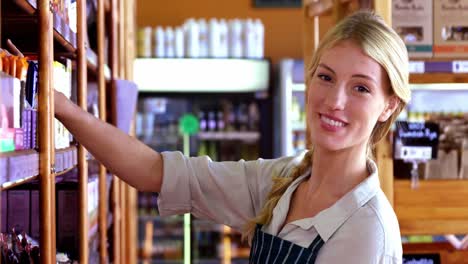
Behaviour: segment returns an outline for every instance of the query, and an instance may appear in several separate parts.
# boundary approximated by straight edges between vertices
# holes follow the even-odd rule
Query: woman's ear
[[[397,97],[393,95],[389,98],[385,108],[383,112],[381,114],[378,119],[378,121],[383,122],[387,121],[390,116],[392,115],[399,105],[400,101]]]

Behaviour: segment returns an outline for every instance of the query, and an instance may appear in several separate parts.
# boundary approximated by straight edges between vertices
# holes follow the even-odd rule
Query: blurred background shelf
[[[411,84],[424,84],[445,83],[468,83],[468,73],[411,73],[409,79]]]
[[[257,131],[236,131],[238,132],[232,131],[234,132],[201,132],[197,134],[197,137],[201,140],[210,140],[214,141],[219,140],[234,140],[250,142],[254,141],[258,141],[260,137],[260,133]]]
[[[394,180],[394,207],[399,220],[402,235],[414,235],[419,234],[432,235],[458,233],[468,233],[468,204],[465,199],[468,195],[468,180],[420,180],[419,185],[416,189],[412,189],[410,180]]]

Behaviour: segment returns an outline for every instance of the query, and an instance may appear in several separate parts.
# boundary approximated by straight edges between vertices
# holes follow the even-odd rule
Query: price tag
[[[424,73],[425,71],[425,63],[421,61],[410,61],[409,64],[409,72],[412,73]]]
[[[439,138],[439,128],[437,124],[428,122],[410,122],[398,121],[396,123],[396,127],[394,143],[394,158],[404,160],[428,160],[437,158],[437,154]]]
[[[440,254],[438,253],[422,253],[420,254],[403,254],[403,264],[440,264],[441,262]]]
[[[452,72],[455,73],[468,73],[468,61],[453,61],[452,64]]]

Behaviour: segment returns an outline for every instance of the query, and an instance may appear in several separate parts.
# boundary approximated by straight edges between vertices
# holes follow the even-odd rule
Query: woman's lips
[[[320,121],[321,127],[328,131],[332,132],[336,132],[339,131],[348,125],[348,124],[340,119],[329,115],[323,114],[319,114]]]

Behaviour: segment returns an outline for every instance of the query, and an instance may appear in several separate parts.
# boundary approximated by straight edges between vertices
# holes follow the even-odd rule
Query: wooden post
[[[121,211],[120,232],[120,245],[119,243],[120,249],[120,259],[123,261],[121,262],[127,264],[126,259],[127,261],[127,253],[128,249],[126,246],[128,242],[127,240],[126,231],[127,222],[126,219],[126,203],[127,185],[124,181],[120,181],[120,207]]]
[[[126,43],[126,39],[125,41],[126,36],[124,35],[125,29],[124,30],[125,24],[125,10],[124,12],[125,5],[124,0],[119,0],[119,4],[118,11],[119,15],[118,24],[119,39],[118,43],[119,55],[119,77],[121,78],[125,78],[125,57],[127,46],[125,45]]]
[[[392,24],[392,12],[391,14],[392,6],[392,1],[390,0],[373,0],[375,12],[381,16],[390,27]]]
[[[113,231],[113,239],[112,243],[113,253],[113,263],[118,264],[116,263],[121,263],[120,253],[120,246],[119,246],[121,242],[120,230],[120,226],[121,212],[119,204],[120,190],[119,186],[120,184],[120,180],[115,176],[113,176],[113,180],[112,184],[113,192],[112,198],[113,210],[114,221],[113,228],[112,233]]]
[[[79,176],[78,180],[79,202],[79,236],[80,234],[79,244],[80,251],[79,258],[79,262],[83,264],[87,264],[89,259],[89,252],[88,235],[89,231],[88,206],[88,169],[86,157],[86,150],[83,145],[79,144],[78,147],[78,164]],[[86,20],[86,0],[78,0],[77,3],[77,60],[77,95],[78,105],[85,111],[87,111],[87,65],[85,39],[87,33]]]
[[[112,186],[113,191],[112,198],[113,214],[114,218],[113,233],[112,249],[113,253],[113,264],[120,264],[122,260],[120,257],[120,245],[122,238],[120,233],[121,213],[119,197],[120,197],[120,180],[115,176],[113,177]],[[111,16],[110,35],[109,39],[110,45],[110,50],[109,54],[110,58],[111,78],[112,79],[111,86],[116,85],[113,81],[117,79],[118,75],[118,47],[117,16],[118,3],[117,0],[111,0]],[[116,111],[115,106],[116,98],[115,89],[111,88],[111,92],[109,96],[111,104],[110,106],[111,110],[111,122],[116,124]]]
[[[51,125],[50,142],[51,146],[50,147],[53,151],[51,155],[51,164],[52,168],[55,168],[55,117],[54,112],[55,114],[54,101],[54,91],[55,89],[53,79],[54,81],[53,71],[50,71],[50,80],[51,88],[50,97],[49,102],[50,100],[51,116]],[[55,175],[52,175],[51,191],[51,212],[52,216],[51,219],[51,226],[52,230],[51,235],[52,247],[56,249],[56,196]],[[49,31],[51,41],[50,42],[50,50],[54,52],[54,41],[53,30]],[[49,65],[53,65],[54,59],[53,52],[49,59]],[[55,254],[54,257],[55,260]]]
[[[386,137],[377,145],[376,152],[377,164],[378,164],[381,187],[393,207],[394,199],[394,182],[393,163],[392,150],[390,140]],[[391,0],[373,0],[374,4],[375,12],[381,16],[382,16],[386,23],[391,27]]]
[[[104,0],[98,0],[97,15],[97,40],[98,48],[97,52],[98,58],[98,84],[99,116],[102,121],[106,122],[107,118],[106,111],[106,86],[104,73],[105,57],[104,59],[105,31],[105,11]],[[98,215],[99,245],[100,263],[107,263],[107,210],[107,169],[100,163],[99,172],[99,207]]]
[[[122,1],[122,4],[121,8],[123,12],[121,23],[123,27],[122,38],[123,40],[122,45],[126,48],[121,49],[123,52],[123,77],[128,80],[133,80],[133,63],[135,56],[135,22],[136,16],[135,1]],[[125,236],[126,258],[125,263],[132,264],[136,264],[138,259],[138,251],[137,247],[138,243],[138,237],[137,232],[138,228],[137,223],[137,197],[138,193],[137,190],[126,184],[125,205]],[[135,135],[134,126],[132,126],[130,134],[133,136]]]
[[[137,190],[127,185],[126,204],[126,215],[127,223],[126,227],[127,247],[128,250],[127,255],[127,259],[126,263],[131,264],[136,264],[138,256],[137,255],[137,245],[138,241],[137,230],[138,229],[137,222],[137,205],[138,207],[137,200]]]
[[[121,238],[120,241],[120,257],[123,263],[127,264],[128,249],[127,245],[129,244],[127,233],[127,206],[127,185],[124,181],[120,181],[120,206],[121,210],[120,233]],[[117,19],[117,25],[118,39],[117,43],[118,51],[118,75],[120,79],[125,79],[125,51],[126,49],[124,35],[124,10],[125,6],[124,4],[124,0],[118,0],[118,6],[117,10],[119,19]],[[114,107],[116,107],[116,100],[113,100]],[[117,125],[117,118],[115,118],[115,125]],[[115,115],[117,113],[117,109],[113,108],[116,110]]]
[[[345,2],[344,2],[341,0],[334,0],[333,14],[335,22],[336,24],[348,14],[350,2],[349,1]]]
[[[50,7],[48,0],[38,0],[37,5],[38,9],[39,35],[38,39],[39,43],[39,104],[38,108],[39,126],[39,150],[40,164],[39,169],[40,191],[40,257],[41,263],[55,263],[55,256],[56,250],[54,246],[53,229],[51,220],[53,216],[52,209],[53,193],[51,193],[53,181],[52,155],[54,155],[53,144],[51,141],[51,124],[52,120],[51,101],[51,75],[52,65],[50,62],[54,52],[50,48],[51,42],[53,41],[52,36],[53,25]]]

